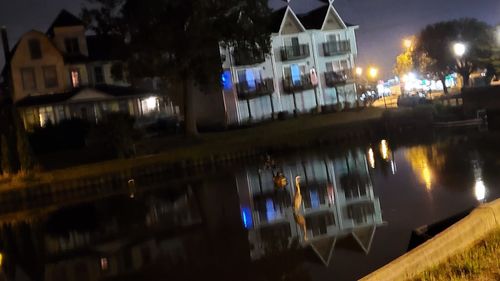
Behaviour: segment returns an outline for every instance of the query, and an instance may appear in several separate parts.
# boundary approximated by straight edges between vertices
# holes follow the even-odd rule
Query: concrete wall
[[[500,198],[496,201],[480,206],[468,216],[425,243],[374,272],[361,279],[361,281],[379,281],[404,280],[412,277],[446,260],[450,257],[467,249],[480,239],[493,230],[500,227]]]

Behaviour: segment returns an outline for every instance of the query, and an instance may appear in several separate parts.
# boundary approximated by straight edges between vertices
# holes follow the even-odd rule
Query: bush
[[[64,120],[57,124],[53,125],[49,123],[44,128],[36,128],[29,136],[30,143],[36,153],[42,153],[65,149],[75,149],[85,147],[85,140],[88,134],[89,128],[90,127],[88,122],[80,119],[72,119],[70,120]]]
[[[277,116],[278,120],[285,120],[290,118],[290,115],[288,111],[283,111],[279,112]]]
[[[135,119],[128,114],[118,113],[111,113],[103,118],[102,122],[91,128],[89,135],[89,142],[92,143],[105,146],[109,151],[113,152],[114,156],[120,158],[126,158],[135,154],[134,147],[134,140],[138,139],[142,136],[141,132],[134,128]]]

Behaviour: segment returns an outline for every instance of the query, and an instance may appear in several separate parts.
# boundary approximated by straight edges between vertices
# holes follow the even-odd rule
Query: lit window
[[[76,88],[80,86],[80,74],[78,69],[74,69],[70,71],[71,78],[71,82],[73,87]]]
[[[157,112],[159,108],[159,104],[158,99],[157,97],[150,97],[141,101],[141,105],[143,113],[144,114],[148,114],[153,112]]]
[[[109,266],[109,262],[108,258],[104,257],[103,256],[100,260],[100,266],[102,271],[104,271],[108,270]]]
[[[41,127],[45,127],[48,123],[54,124],[55,119],[54,118],[53,108],[50,106],[46,106],[48,107],[40,107],[39,110],[39,115],[40,125]]]

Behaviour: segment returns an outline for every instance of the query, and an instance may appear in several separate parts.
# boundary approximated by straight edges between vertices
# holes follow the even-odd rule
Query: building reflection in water
[[[270,275],[270,270],[263,258],[277,252],[299,263],[308,258],[299,251],[313,249],[325,264],[329,263],[336,246],[342,246],[345,241],[357,251],[369,252],[376,228],[383,224],[379,201],[374,195],[363,150],[354,150],[341,156],[310,156],[285,162],[281,168],[289,182],[284,189],[276,190],[271,171],[247,167],[235,173],[226,171],[217,177],[191,182],[188,189],[184,184],[145,191],[138,181],[125,189],[122,194],[85,203],[80,203],[54,211],[50,208],[32,217],[18,215],[14,222],[4,222],[0,229],[0,251],[3,255],[2,274],[6,274],[12,279],[26,274],[32,280],[101,280],[134,274],[154,273],[152,280],[199,280],[198,272],[204,276],[222,274],[215,271],[223,267],[223,273],[232,278],[248,268],[257,279]],[[308,239],[304,239],[301,227],[294,218],[293,203],[296,175],[301,177],[301,203],[299,210],[304,222]],[[276,276],[296,268],[277,264],[272,270],[277,271]],[[192,274],[191,278],[186,278],[186,274]]]
[[[289,184],[282,190],[276,189],[272,182],[273,174],[269,171],[260,171],[256,169],[247,169],[236,176],[241,205],[241,214],[243,223],[248,230],[248,237],[250,244],[250,254],[252,259],[256,260],[273,253],[286,250],[298,244],[302,248],[311,246],[325,264],[329,264],[336,242],[342,239],[349,238],[354,239],[365,253],[369,252],[372,240],[377,227],[383,224],[379,200],[374,195],[368,169],[368,163],[362,150],[354,150],[342,156],[334,157],[308,157],[301,160],[293,160],[286,162],[282,165],[282,171],[289,180]],[[300,186],[302,198],[301,212],[304,216],[308,240],[304,239],[300,226],[295,222],[293,209],[294,181],[295,176],[301,176]]]

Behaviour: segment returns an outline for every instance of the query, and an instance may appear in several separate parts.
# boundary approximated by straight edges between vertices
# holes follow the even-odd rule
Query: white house
[[[332,1],[306,14],[297,15],[289,5],[273,13],[272,24],[271,53],[264,56],[254,56],[240,52],[235,49],[221,48],[221,56],[223,60],[223,94],[227,123],[234,124],[268,119],[280,112],[286,111],[290,113],[307,113],[325,106],[336,106],[345,107],[353,106],[357,99],[356,90],[353,78],[353,72],[357,50],[355,32],[358,26],[349,24],[342,20],[333,5]]]

